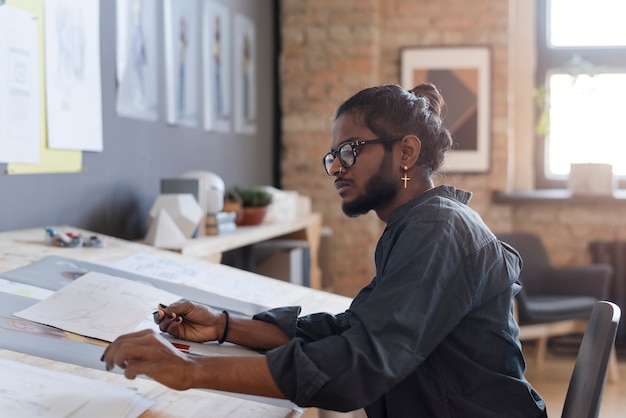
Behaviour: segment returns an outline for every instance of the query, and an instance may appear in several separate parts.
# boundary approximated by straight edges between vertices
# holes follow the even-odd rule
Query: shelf
[[[611,203],[626,204],[626,190],[622,189],[614,191],[613,196],[601,196],[575,195],[570,191],[566,189],[539,189],[541,190],[510,192],[494,191],[492,200],[496,203],[516,204],[517,203],[570,203],[593,204],[602,204]]]

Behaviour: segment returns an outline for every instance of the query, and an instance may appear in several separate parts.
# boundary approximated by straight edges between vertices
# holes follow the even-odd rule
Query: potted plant
[[[272,203],[272,194],[261,188],[244,188],[236,187],[228,192],[234,199],[238,198],[242,205],[241,216],[237,220],[237,225],[257,225],[263,222],[267,211],[267,207]]]

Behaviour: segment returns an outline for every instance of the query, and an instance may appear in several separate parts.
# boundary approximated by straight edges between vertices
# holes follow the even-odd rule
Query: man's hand
[[[158,309],[154,314],[154,321],[158,324],[161,331],[166,332],[175,337],[183,340],[197,342],[203,342],[217,340],[221,337],[225,326],[225,315],[206,306],[186,301],[187,302],[177,302],[168,306],[160,305]]]
[[[112,370],[116,365],[123,369],[126,378],[133,379],[138,375],[143,374],[171,388],[179,390],[189,389],[192,383],[188,378],[193,374],[189,371],[197,367],[192,357],[185,355],[178,350],[168,341],[150,329],[124,335],[118,338],[106,348],[100,361],[106,362],[106,370]]]

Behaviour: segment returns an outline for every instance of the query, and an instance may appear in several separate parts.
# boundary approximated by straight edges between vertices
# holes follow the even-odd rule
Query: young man
[[[409,91],[393,84],[363,90],[338,107],[332,131],[331,149],[322,160],[328,175],[333,176],[346,215],[357,216],[373,210],[386,226],[375,253],[376,276],[354,299],[348,311],[338,314],[322,313],[298,318],[298,307],[279,308],[258,314],[253,319],[236,318],[187,301],[160,308],[154,316],[161,330],[181,339],[196,341],[224,340],[267,351],[265,357],[203,358],[184,356],[150,330],[120,337],[107,348],[103,357],[109,370],[115,365],[125,368],[128,379],[143,373],[174,389],[207,388],[289,399],[299,405],[346,411],[364,407],[369,417],[545,417],[545,403],[524,377],[525,367],[512,310],[514,298],[520,287],[517,281],[522,262],[515,251],[502,245],[467,204],[471,193],[445,186],[434,187],[433,177],[453,143],[450,134],[441,124],[442,97],[434,86],[425,83]]]

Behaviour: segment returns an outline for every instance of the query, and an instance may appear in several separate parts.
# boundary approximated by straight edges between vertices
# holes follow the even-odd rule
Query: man
[[[347,216],[357,216],[373,210],[387,226],[378,243],[375,256],[376,276],[354,299],[348,311],[337,315],[322,313],[298,318],[298,307],[279,308],[258,314],[253,319],[235,318],[189,302],[160,307],[154,316],[161,330],[179,338],[195,341],[226,341],[267,351],[265,357],[209,358],[185,357],[150,330],[121,337],[110,345],[102,356],[109,370],[114,364],[124,368],[127,378],[145,374],[175,389],[199,387],[290,399],[299,405],[346,411],[364,407],[369,417],[545,417],[545,403],[524,377],[525,365],[512,312],[513,300],[520,287],[517,281],[521,265],[518,253],[500,243],[468,204],[470,193],[445,186],[434,187],[433,177],[453,143],[449,132],[443,127],[440,114],[444,102],[435,86],[423,84],[410,91],[392,85],[369,88],[358,93],[338,107],[332,131],[331,149],[322,160],[328,175],[335,177],[335,185]]]

